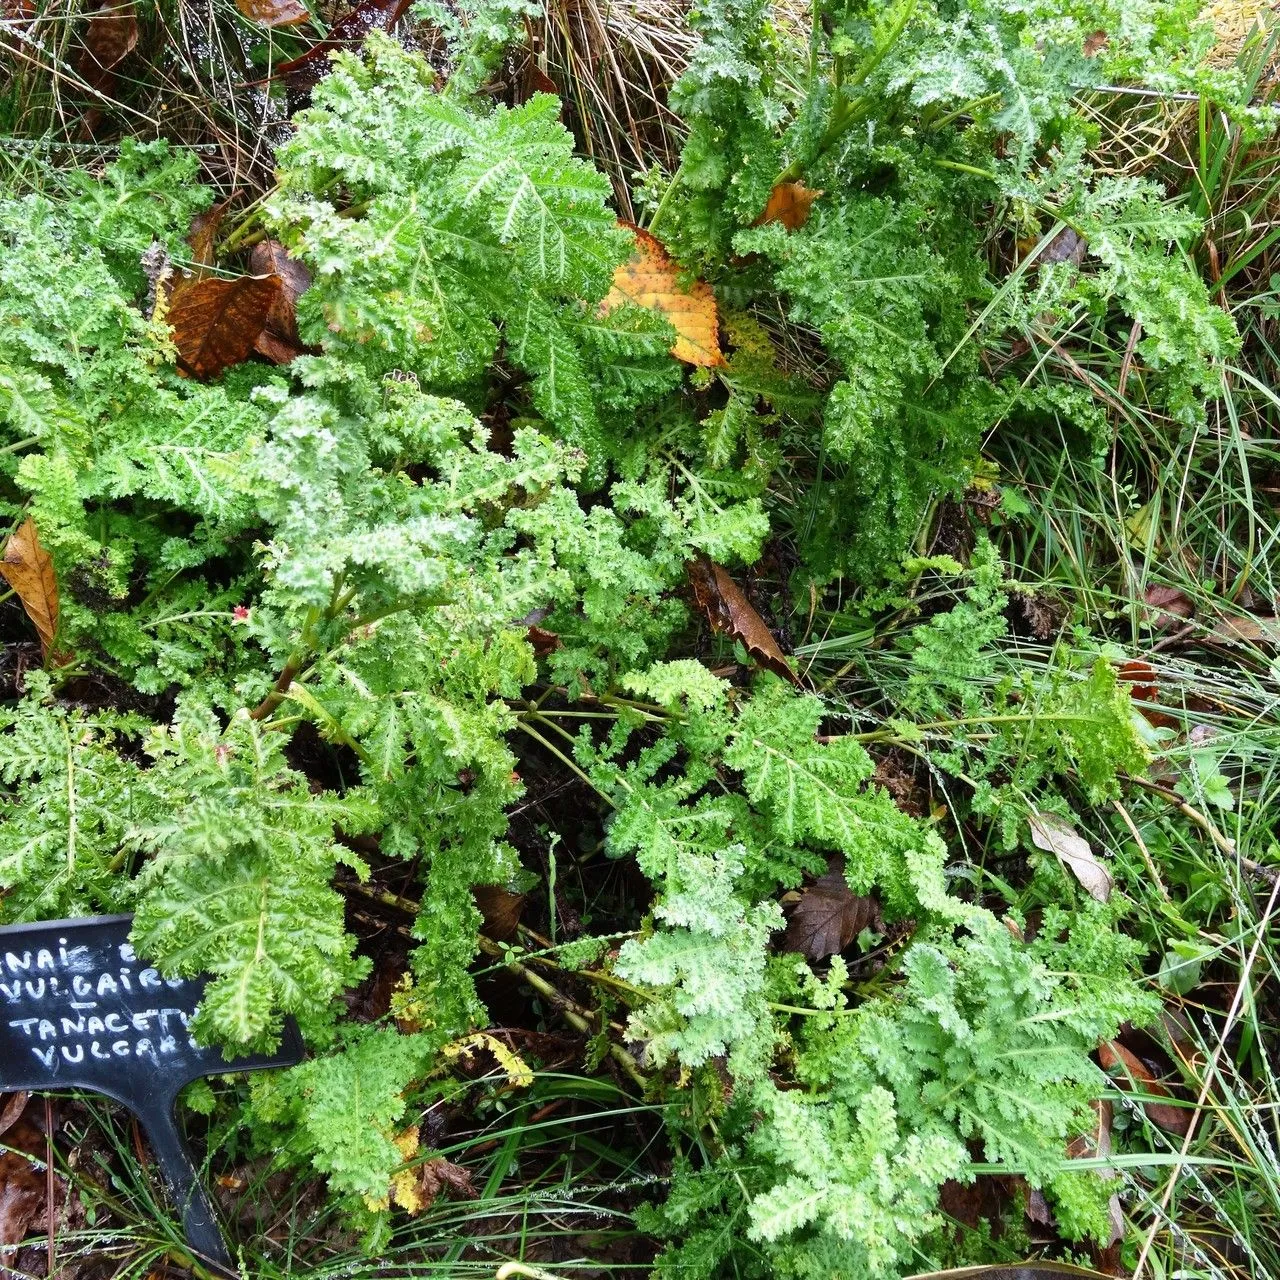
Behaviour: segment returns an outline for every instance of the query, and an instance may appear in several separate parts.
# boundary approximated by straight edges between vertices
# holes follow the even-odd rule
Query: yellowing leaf
[[[393,1174],[388,1196],[378,1197],[365,1195],[364,1204],[373,1212],[385,1211],[392,1203],[410,1213],[417,1213],[423,1206],[419,1186],[419,1177],[416,1169],[404,1168]],[[406,1165],[418,1154],[420,1142],[420,1126],[414,1125],[391,1137],[392,1142],[399,1152]]]
[[[809,189],[799,182],[785,182],[775,186],[769,197],[764,211],[756,221],[756,226],[779,221],[789,230],[797,230],[807,222],[813,202],[823,193],[819,190]]]
[[[513,1088],[522,1088],[532,1085],[534,1078],[532,1071],[521,1057],[495,1037],[484,1032],[477,1032],[445,1047],[442,1053],[446,1059],[453,1060],[475,1048],[484,1048],[495,1058]]]
[[[701,279],[686,288],[679,281],[679,266],[670,258],[662,244],[648,232],[629,223],[621,223],[636,236],[636,251],[632,258],[615,270],[612,289],[601,305],[604,314],[626,301],[659,313],[676,329],[677,337],[671,351],[677,359],[695,366],[716,367],[726,364],[719,345],[717,308],[713,292]]]
[[[56,632],[59,614],[59,594],[52,558],[41,544],[33,520],[28,517],[10,538],[0,565],[0,573],[14,590],[35,627],[40,638],[43,655],[47,658]]]

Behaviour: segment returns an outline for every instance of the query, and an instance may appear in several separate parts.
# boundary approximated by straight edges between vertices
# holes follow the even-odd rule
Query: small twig
[[[1140,321],[1135,320],[1132,325],[1122,360],[1117,381],[1117,394],[1122,400],[1125,395],[1127,384],[1132,368],[1137,342],[1142,330],[1142,326]]]
[[[1158,870],[1141,834],[1128,811],[1121,801],[1116,798],[1113,805],[1131,834],[1142,856],[1148,871],[1161,897],[1167,902],[1171,901],[1170,896],[1160,877]]]
[[[1187,818],[1206,832],[1221,852],[1233,857],[1239,856],[1235,843],[1221,833],[1211,819],[1189,804],[1179,796],[1177,792],[1151,780],[1121,774],[1124,781],[1133,783],[1143,789],[1167,799]]]
[[[553,1005],[562,1018],[583,1035],[592,1035],[591,1012],[579,1005],[525,965],[511,958],[500,945],[481,934],[480,939],[481,950],[492,957],[503,960],[506,968],[518,976]],[[634,1083],[642,1090],[648,1086],[648,1080],[639,1070],[634,1060],[624,1047],[611,1040],[609,1046],[609,1054]]]

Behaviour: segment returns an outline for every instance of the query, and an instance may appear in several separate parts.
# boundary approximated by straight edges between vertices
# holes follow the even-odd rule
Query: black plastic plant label
[[[169,979],[138,960],[129,941],[131,916],[112,916],[0,926],[0,1089],[51,1091],[86,1088],[115,1099],[133,1111],[147,1133],[172,1196],[181,1211],[188,1242],[201,1260],[225,1268],[231,1264],[210,1204],[175,1122],[174,1109],[179,1090],[197,1078],[231,1072],[292,1065],[302,1060],[303,1047],[295,1025],[288,1021],[279,1051],[227,1061],[219,1049],[200,1046],[190,1033],[190,1022],[203,994],[204,979]]]

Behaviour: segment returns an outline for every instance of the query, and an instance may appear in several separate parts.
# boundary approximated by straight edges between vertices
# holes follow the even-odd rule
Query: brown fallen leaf
[[[482,915],[485,935],[499,941],[505,941],[515,936],[521,915],[526,895],[512,892],[500,885],[473,885],[472,891],[475,902]]]
[[[1177,588],[1162,586],[1148,586],[1143,593],[1143,619],[1148,622],[1157,630],[1165,630],[1181,621],[1192,617],[1195,611],[1193,602],[1184,592]]]
[[[1092,1130],[1074,1137],[1067,1146],[1067,1159],[1086,1159],[1110,1156],[1112,1149],[1113,1107],[1109,1099],[1095,1099],[1091,1104],[1095,1119]],[[1104,1243],[1108,1247],[1123,1238],[1125,1223],[1123,1209],[1118,1194],[1113,1194],[1108,1200],[1109,1237]],[[1028,1215],[1041,1222],[1056,1226],[1056,1221],[1040,1190],[1033,1190],[1030,1198],[1033,1203],[1038,1199],[1048,1217],[1038,1217],[1028,1206]],[[1107,1166],[1095,1170],[1098,1176],[1109,1179],[1115,1176],[1115,1171]]]
[[[784,182],[774,187],[762,213],[756,220],[755,226],[779,221],[789,230],[797,230],[807,222],[814,202],[823,192],[807,188],[802,182]]]
[[[228,367],[243,362],[253,349],[281,292],[282,286],[279,276],[242,276],[231,279],[196,276],[184,273],[176,278],[171,290],[167,316],[182,367],[192,375],[203,380],[214,378]]]
[[[1221,643],[1247,643],[1280,646],[1280,617],[1244,615],[1223,618],[1211,629],[1210,638]]]
[[[857,895],[849,887],[845,878],[843,857],[834,857],[829,864],[828,871],[811,886],[803,890],[799,901],[791,913],[783,942],[784,949],[801,953],[811,960],[817,961],[845,950],[864,928],[879,932],[882,927],[880,904],[874,896]]]
[[[0,19],[15,26],[23,27],[31,23],[38,15],[38,10],[34,0],[0,0]]]
[[[0,1113],[0,1136],[8,1132],[23,1114],[30,1097],[29,1091],[23,1090],[8,1094]]]
[[[696,603],[706,616],[713,631],[724,633],[741,642],[750,654],[760,665],[798,686],[801,682],[790,666],[777,642],[759,614],[747,600],[741,589],[721,566],[703,556],[688,562],[686,568]]]
[[[424,1162],[419,1173],[419,1188],[422,1209],[428,1208],[442,1192],[447,1190],[460,1198],[477,1199],[478,1194],[468,1170],[441,1157],[434,1157]]]
[[[1098,29],[1089,34],[1083,43],[1083,52],[1085,57],[1094,57],[1108,46],[1109,40],[1107,32],[1103,29]]]
[[[560,634],[537,625],[532,625],[527,629],[526,637],[534,651],[535,657],[542,659],[563,646]]]
[[[305,5],[298,0],[235,0],[236,7],[244,17],[265,27],[271,28],[293,26],[308,21],[311,15]]]
[[[600,307],[602,315],[627,301],[660,314],[675,328],[677,337],[670,351],[676,358],[693,366],[716,367],[726,364],[719,345],[717,305],[711,287],[699,279],[687,287],[680,283],[680,270],[659,241],[646,231],[629,223],[621,222],[636,238],[636,249],[631,259],[615,270],[612,288]]]
[[[546,93],[556,96],[560,96],[560,90],[557,84],[547,74],[534,64],[529,67],[527,78],[529,93]]]
[[[85,82],[101,93],[108,93],[115,80],[114,69],[136,46],[140,35],[134,0],[106,0],[88,14],[83,35],[83,52],[77,68]]]
[[[312,283],[312,276],[305,264],[290,255],[280,241],[266,240],[254,246],[249,259],[250,271],[256,275],[277,275],[281,282],[280,294],[270,310],[265,327],[254,344],[259,354],[280,364],[286,364],[307,350],[299,338],[297,323],[297,301]]]
[[[9,1149],[0,1151],[0,1246],[15,1246],[22,1242],[45,1211],[47,1202],[47,1179],[41,1166],[46,1158],[47,1137],[32,1120],[24,1117],[17,1120],[5,1134],[4,1146]]]
[[[360,45],[372,30],[389,30],[400,19],[410,0],[366,0],[334,23],[329,29],[327,36],[297,58],[280,64],[275,69],[272,78],[284,77],[292,100],[305,100],[313,87],[330,71],[329,52]]]
[[[1095,856],[1089,843],[1060,815],[1034,810],[1029,819],[1032,842],[1038,849],[1054,853],[1073,874],[1082,886],[1098,901],[1105,902],[1109,900],[1113,885],[1111,873]]]
[[[1138,1056],[1118,1041],[1100,1041],[1098,1052],[1100,1065],[1111,1074],[1118,1067],[1122,1069],[1116,1075],[1117,1083],[1127,1091],[1135,1087],[1145,1094],[1171,1098],[1171,1092],[1156,1079],[1155,1075]],[[1183,1138],[1189,1132],[1193,1114],[1192,1109],[1155,1101],[1142,1101],[1141,1106],[1150,1121],[1167,1132]]]
[[[1071,228],[1064,228],[1047,244],[1037,260],[1039,265],[1070,262],[1078,266],[1082,263],[1087,251],[1087,241]]]
[[[57,628],[59,615],[59,597],[57,580],[51,555],[41,545],[34,521],[29,516],[11,536],[5,550],[4,558],[0,563],[0,573],[16,593],[39,636],[43,655],[48,658]]]
[[[204,212],[194,216],[188,231],[187,240],[193,263],[203,267],[212,267],[215,262],[214,246],[219,228],[232,202],[232,197],[228,197]]]

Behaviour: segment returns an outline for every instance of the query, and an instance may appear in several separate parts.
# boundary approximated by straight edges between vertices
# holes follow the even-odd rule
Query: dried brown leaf
[[[468,1170],[441,1157],[435,1157],[424,1162],[419,1171],[420,1209],[427,1209],[444,1190],[460,1198],[467,1199],[476,1199],[478,1194]]]
[[[30,1119],[21,1118],[6,1132],[4,1146],[9,1149],[0,1151],[0,1246],[13,1246],[22,1242],[46,1209],[46,1176],[41,1168],[46,1152],[46,1137]]]
[[[1032,842],[1041,850],[1054,853],[1092,897],[1102,902],[1109,901],[1113,885],[1111,873],[1095,856],[1090,845],[1068,822],[1058,815],[1035,810],[1029,818]]]
[[[1148,1066],[1134,1053],[1118,1041],[1104,1041],[1099,1044],[1099,1061],[1104,1070],[1115,1073],[1118,1085],[1126,1089],[1136,1087],[1145,1094],[1171,1098],[1170,1091],[1158,1081]],[[1184,1138],[1189,1131],[1193,1115],[1192,1109],[1155,1101],[1145,1101],[1140,1104],[1148,1118],[1157,1126],[1169,1133]]]
[[[231,279],[194,276],[185,273],[178,277],[172,288],[167,315],[182,366],[191,374],[204,380],[214,378],[226,368],[244,361],[252,351],[281,292],[282,285],[279,276],[242,276]]]
[[[1107,32],[1103,29],[1098,29],[1088,35],[1083,44],[1083,52],[1086,57],[1094,57],[1108,46],[1109,40]]]
[[[763,212],[756,221],[756,226],[779,221],[789,230],[797,230],[807,222],[814,202],[823,192],[808,188],[802,182],[787,182],[776,185],[770,195]]]
[[[39,636],[43,655],[47,658],[57,629],[59,614],[59,597],[57,580],[51,555],[42,547],[34,521],[28,517],[10,538],[0,565],[0,573],[16,593]]]
[[[1247,615],[1221,618],[1210,632],[1211,638],[1222,643],[1247,643],[1280,646],[1280,618],[1272,616],[1260,616]]]
[[[526,637],[534,651],[535,657],[542,659],[561,647],[562,643],[560,635],[555,632],[537,625],[532,625],[527,629]]]
[[[22,1115],[26,1107],[30,1097],[29,1091],[24,1090],[11,1093],[7,1097],[3,1107],[0,1111],[0,1136],[8,1132]]]
[[[714,631],[725,633],[742,643],[749,653],[760,665],[798,685],[800,681],[787,662],[784,654],[763,620],[724,568],[704,557],[699,557],[686,565],[695,600]]]
[[[556,96],[560,96],[560,90],[557,84],[543,71],[535,65],[531,65],[528,74],[529,93],[546,93]]]
[[[1162,586],[1148,586],[1143,593],[1144,611],[1143,616],[1156,630],[1165,630],[1181,621],[1192,617],[1194,613],[1194,604],[1184,592],[1177,588]]]
[[[256,275],[276,275],[281,280],[281,290],[269,313],[265,327],[255,343],[255,351],[278,364],[287,364],[307,350],[299,338],[297,323],[297,301],[312,283],[311,273],[303,263],[291,256],[279,241],[267,240],[254,246],[249,259],[250,271]]]
[[[476,904],[482,915],[485,934],[496,940],[505,941],[515,936],[527,895],[512,892],[500,885],[474,885],[472,891]]]
[[[309,20],[311,15],[305,5],[298,0],[235,0],[236,6],[244,17],[261,25],[270,28],[294,26]]]
[[[1087,241],[1071,228],[1064,228],[1047,244],[1037,260],[1038,265],[1068,262],[1078,266],[1082,263],[1087,251]]]
[[[192,219],[187,238],[187,242],[191,252],[192,261],[199,266],[212,267],[215,261],[214,246],[219,228],[232,202],[233,197],[228,197]]]
[[[715,367],[725,364],[719,345],[717,305],[711,287],[700,280],[687,287],[681,284],[679,267],[669,256],[661,243],[646,231],[631,224],[622,222],[636,237],[636,248],[632,258],[615,269],[612,289],[600,306],[603,314],[627,301],[662,315],[676,330],[677,336],[671,350],[676,358],[694,366]]]
[[[880,905],[875,897],[858,895],[849,888],[845,877],[843,858],[834,858],[827,872],[803,892],[789,919],[783,943],[785,950],[799,952],[815,962],[845,950],[863,929],[868,928],[878,931],[882,928]]]
[[[77,70],[90,86],[105,93],[114,80],[113,70],[136,46],[140,35],[134,0],[105,0],[99,6],[88,14],[83,35],[84,51]]]

